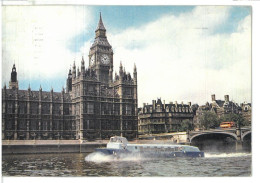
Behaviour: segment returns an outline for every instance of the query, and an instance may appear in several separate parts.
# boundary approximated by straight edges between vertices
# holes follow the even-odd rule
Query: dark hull
[[[146,158],[167,158],[184,157],[204,157],[204,152],[184,152],[186,151],[176,152],[158,151],[150,151],[136,152],[132,152],[127,150],[117,149],[99,148],[95,151],[98,152],[102,153],[106,155],[111,155],[119,158],[130,155],[128,156],[140,156]]]

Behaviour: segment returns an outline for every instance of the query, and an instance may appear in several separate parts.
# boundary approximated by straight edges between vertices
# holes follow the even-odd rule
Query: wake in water
[[[251,156],[251,153],[205,153],[205,157],[208,158],[219,158],[234,157],[238,157]]]
[[[140,161],[144,158],[140,157],[142,156],[127,155],[122,156],[119,158],[115,156],[110,155],[106,155],[102,153],[98,152],[93,152],[95,153],[92,153],[85,157],[85,161],[92,162],[100,163],[103,162],[121,161]]]
[[[98,152],[93,152],[85,157],[85,161],[90,162],[100,163],[107,162],[111,162],[128,161],[132,161],[130,162],[136,161],[140,161],[147,160],[147,158],[141,156],[131,155],[131,154],[120,156],[120,158],[117,157],[112,155],[106,155],[102,153]],[[251,156],[251,153],[205,153],[205,158],[221,158],[238,157],[246,157]]]

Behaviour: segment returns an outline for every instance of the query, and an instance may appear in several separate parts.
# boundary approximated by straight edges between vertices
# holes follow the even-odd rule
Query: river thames
[[[161,176],[170,177],[187,177],[194,176],[198,177],[241,176],[251,176],[252,154],[244,152],[242,153],[205,153],[205,158],[184,158],[162,159],[148,159],[129,157],[118,160],[95,153],[90,154],[82,153],[43,154],[3,155],[2,158],[2,176],[33,176],[37,177],[42,176],[63,176],[61,177],[70,176],[93,176],[98,177],[102,176],[139,177],[152,177],[156,176],[161,177]]]

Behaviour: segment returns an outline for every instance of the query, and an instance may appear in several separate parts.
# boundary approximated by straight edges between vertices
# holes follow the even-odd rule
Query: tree
[[[187,119],[183,121],[182,122],[178,130],[181,131],[193,130],[193,126],[190,120]]]
[[[245,118],[241,115],[243,114],[236,114],[232,113],[230,114],[226,114],[221,117],[220,116],[220,120],[221,122],[228,121],[232,121],[236,123],[237,127],[239,126],[242,127],[240,126],[245,126],[249,125],[248,119],[247,121]]]
[[[220,122],[217,116],[214,112],[204,112],[199,118],[200,127],[204,129],[215,128],[215,127],[219,127],[220,123]]]

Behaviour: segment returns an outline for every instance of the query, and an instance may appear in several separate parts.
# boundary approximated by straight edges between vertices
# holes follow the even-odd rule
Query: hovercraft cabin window
[[[110,142],[111,141],[112,142],[116,142],[117,139],[115,138],[111,138]]]

